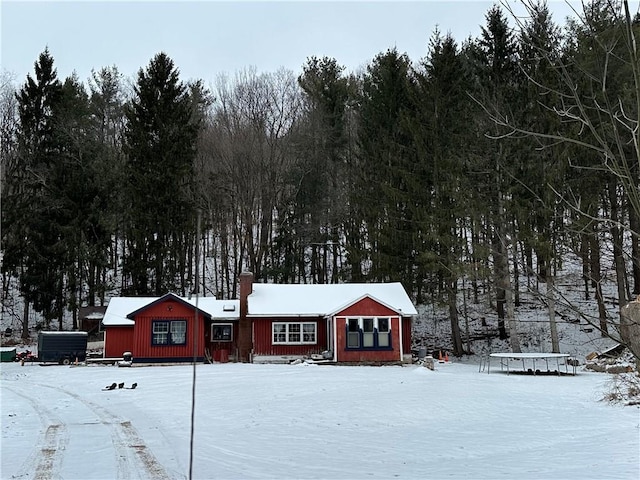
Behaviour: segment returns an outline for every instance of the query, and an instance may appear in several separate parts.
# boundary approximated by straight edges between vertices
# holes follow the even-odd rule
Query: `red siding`
[[[411,353],[411,325],[410,318],[402,318],[402,333],[400,330],[400,319],[397,312],[381,304],[370,297],[366,297],[351,305],[336,315],[336,328],[337,344],[336,349],[338,362],[396,362],[401,360],[400,349],[402,344],[403,353]],[[391,321],[391,340],[392,350],[346,350],[346,317],[389,317]],[[402,334],[402,343],[400,340]]]
[[[135,318],[135,332],[132,352],[134,359],[153,361],[175,361],[192,359],[194,354],[193,348],[194,342],[194,322],[195,312],[192,307],[172,300],[168,300],[141,311]],[[152,320],[187,320],[186,345],[152,345]],[[197,348],[196,355],[199,359],[204,356],[204,320],[200,315],[197,324]]]
[[[411,354],[412,342],[412,317],[405,317],[402,321],[403,346],[403,354]]]
[[[388,317],[396,315],[398,313],[368,297],[366,297],[351,305],[336,315],[337,316],[386,316]]]
[[[295,318],[286,317],[282,318],[253,318],[254,355],[271,355],[275,356],[290,355],[298,355],[307,356],[312,354],[319,353],[327,349],[327,333],[326,320],[322,318]],[[316,328],[317,340],[315,344],[293,345],[272,345],[272,324],[275,322],[295,323],[300,322],[313,322],[317,324]]]
[[[396,362],[400,361],[400,339],[399,316],[390,317],[391,331],[391,342],[392,350],[350,350],[346,349],[346,317],[340,317],[336,318],[336,326],[337,346],[336,350],[338,362],[355,362],[359,363]],[[358,315],[352,312],[351,317],[358,316],[374,316],[371,313]],[[378,316],[385,316],[383,313]]]
[[[124,352],[129,351],[135,356],[135,352],[133,350],[134,326],[110,326],[105,329],[104,358],[121,358]]]
[[[237,341],[238,337],[239,325],[239,321],[218,321],[216,322],[205,322],[205,343],[214,360],[219,361],[222,355],[222,352],[226,352],[227,355],[235,360],[239,354]],[[232,324],[232,337],[231,341],[215,341],[211,340],[211,330],[212,326],[217,324]]]

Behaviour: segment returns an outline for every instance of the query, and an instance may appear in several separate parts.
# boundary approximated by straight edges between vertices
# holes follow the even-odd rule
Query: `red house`
[[[223,301],[211,298],[185,299],[170,293],[159,298],[120,297],[111,299],[104,317],[105,340],[104,355],[108,358],[121,358],[124,352],[131,352],[135,363],[193,361],[194,354],[199,362],[210,356],[217,361],[230,360],[261,363],[282,363],[305,358],[340,363],[398,363],[411,361],[411,322],[417,311],[400,283],[360,284],[315,284],[285,285],[254,283],[252,273],[243,273],[240,278],[240,300]]]
[[[105,332],[104,357],[109,358],[121,358],[124,352],[131,352],[135,362],[147,363],[162,362],[185,362],[192,361],[195,354],[198,361],[203,361],[206,356],[210,355],[216,359],[224,361],[236,353],[239,312],[239,303],[236,299],[224,301],[209,297],[186,299],[170,293],[160,297],[117,297],[110,300],[102,322]]]
[[[285,285],[253,283],[252,274],[243,274],[240,279],[241,311],[239,344],[250,345],[250,351],[241,349],[239,358],[256,362],[286,362],[298,358],[312,357],[340,363],[391,363],[411,361],[411,322],[417,312],[401,283],[353,284],[307,284]]]

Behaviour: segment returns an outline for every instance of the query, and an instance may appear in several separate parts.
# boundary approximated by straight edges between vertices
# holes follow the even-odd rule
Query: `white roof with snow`
[[[103,326],[133,326],[135,322],[126,316],[158,300],[163,297],[115,297],[110,299],[109,303],[102,322]],[[199,297],[197,302],[197,308],[210,315],[214,319],[230,320],[239,318],[239,300],[218,300],[213,297]],[[195,307],[196,301],[195,296],[190,299],[182,297],[176,297]]]
[[[414,316],[418,313],[401,283],[367,283],[331,284],[271,284],[253,283],[253,293],[248,296],[248,316],[329,316],[338,312],[367,296],[404,316]]]

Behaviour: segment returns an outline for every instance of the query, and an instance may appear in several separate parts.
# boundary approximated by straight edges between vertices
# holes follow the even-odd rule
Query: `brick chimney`
[[[242,272],[239,277],[240,289],[240,312],[238,338],[239,361],[246,363],[251,361],[252,339],[252,321],[247,317],[248,309],[248,302],[247,298],[253,291],[253,273],[249,272]]]

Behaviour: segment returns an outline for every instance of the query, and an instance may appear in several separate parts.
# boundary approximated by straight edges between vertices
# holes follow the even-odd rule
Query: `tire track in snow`
[[[59,470],[66,446],[69,442],[69,433],[64,422],[47,407],[44,403],[21,392],[17,389],[3,384],[3,388],[28,402],[39,417],[42,424],[46,428],[38,441],[34,443],[34,447],[13,478],[31,477],[33,472],[33,480],[45,480],[54,477],[55,472]]]
[[[123,421],[118,415],[114,414],[107,409],[76,394],[63,388],[44,384],[37,385],[60,392],[73,398],[84,405],[98,417],[101,423],[109,428],[117,461],[117,479],[128,480],[134,478],[160,480],[171,480],[163,466],[144,442],[130,421]]]

